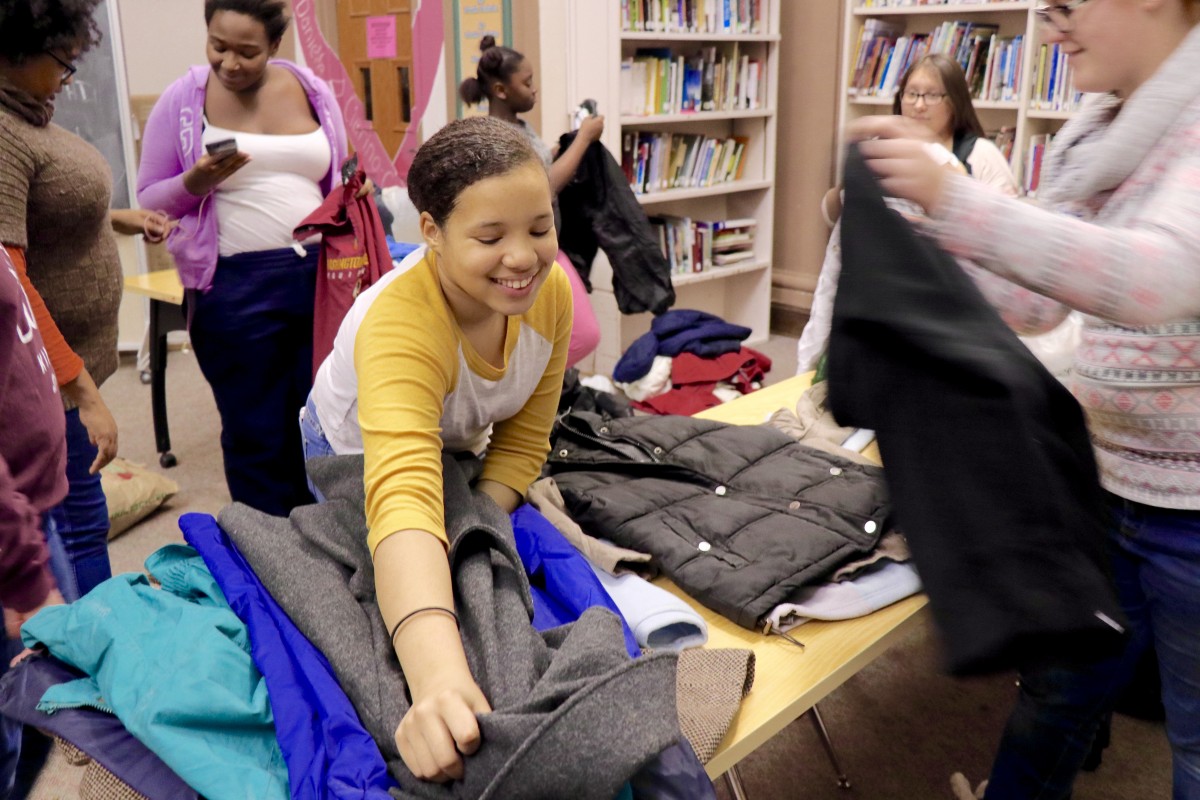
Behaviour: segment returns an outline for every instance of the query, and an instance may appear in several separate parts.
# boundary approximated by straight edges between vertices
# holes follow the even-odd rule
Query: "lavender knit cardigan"
[[[187,288],[205,290],[211,285],[218,257],[218,232],[215,208],[205,197],[191,194],[183,185],[183,176],[203,155],[202,137],[206,88],[210,70],[209,66],[195,66],[166,89],[149,116],[142,138],[143,146],[138,175],[138,202],[144,208],[163,211],[180,222],[166,243],[178,267],[182,284]],[[325,196],[332,190],[341,165],[347,154],[347,136],[341,111],[328,84],[306,68],[285,60],[277,59],[269,63],[288,69],[300,81],[330,143],[332,154],[330,170],[319,185]]]

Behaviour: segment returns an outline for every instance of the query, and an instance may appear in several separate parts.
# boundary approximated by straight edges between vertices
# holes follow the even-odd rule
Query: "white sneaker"
[[[954,773],[950,779],[950,787],[955,800],[981,800],[984,796],[988,782],[987,780],[982,781],[973,791],[967,778],[961,773]]]

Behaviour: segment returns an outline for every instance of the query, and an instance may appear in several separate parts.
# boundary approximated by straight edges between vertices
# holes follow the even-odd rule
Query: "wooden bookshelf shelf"
[[[748,260],[744,262],[723,266],[714,266],[700,272],[685,274],[672,275],[672,284],[677,287],[692,285],[731,277],[735,275],[745,274],[767,269],[770,265],[769,261]]]
[[[1020,103],[1016,101],[996,101],[974,100],[973,105],[976,110],[1002,110],[1015,112],[1020,110]]]
[[[643,205],[651,205],[686,200],[768,189],[773,185],[773,180],[742,180],[722,183],[704,187],[683,188],[658,191],[637,195],[638,201]]]
[[[872,106],[890,106],[894,103],[891,97],[847,95],[847,102],[855,105]]]
[[[781,40],[779,34],[759,34],[743,33],[733,34],[673,32],[635,31],[622,31],[620,35],[623,41],[638,42],[776,42]]]
[[[769,117],[774,115],[774,110],[769,108],[714,111],[668,114],[650,115],[624,115],[620,117],[620,125],[625,126],[641,126],[695,122],[703,122],[740,119]]]
[[[1028,11],[1036,7],[1035,3],[1022,0],[1004,0],[1000,2],[980,3],[952,3],[936,5],[916,5],[873,7],[856,7],[852,9],[852,15],[859,16],[934,15],[948,15],[977,14],[1014,11]]]
[[[1060,120],[1066,120],[1071,118],[1077,111],[1069,111],[1031,108],[1027,112],[1027,117],[1033,119]]]

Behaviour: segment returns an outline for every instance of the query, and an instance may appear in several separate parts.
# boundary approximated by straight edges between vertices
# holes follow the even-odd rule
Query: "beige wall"
[[[191,66],[204,63],[206,35],[203,0],[118,0],[130,95],[158,95]]]
[[[819,199],[834,181],[838,71],[843,0],[786,0],[781,7],[781,46],[776,207],[772,300],[776,310],[808,310],[829,233],[819,214]]]
[[[530,0],[512,0],[513,48],[524,54],[534,67],[535,87],[539,93],[539,101],[532,113],[523,115],[532,128],[540,134],[543,126],[542,119],[543,104],[541,94],[541,88],[544,77],[541,66],[539,26],[539,4]]]

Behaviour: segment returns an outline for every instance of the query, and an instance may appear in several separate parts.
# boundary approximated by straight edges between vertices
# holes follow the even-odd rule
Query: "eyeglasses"
[[[1062,33],[1070,32],[1070,20],[1072,13],[1089,0],[1068,0],[1068,2],[1058,3],[1042,6],[1035,9],[1035,13],[1041,23]]]
[[[910,91],[905,91],[901,97],[902,102],[907,104],[914,105],[920,100],[924,100],[927,106],[936,106],[941,104],[945,99],[947,95],[946,93],[929,92],[921,93]]]
[[[57,62],[63,67],[64,71],[60,79],[64,83],[76,74],[78,67],[74,64],[66,61],[61,58],[50,50],[44,52]]]

